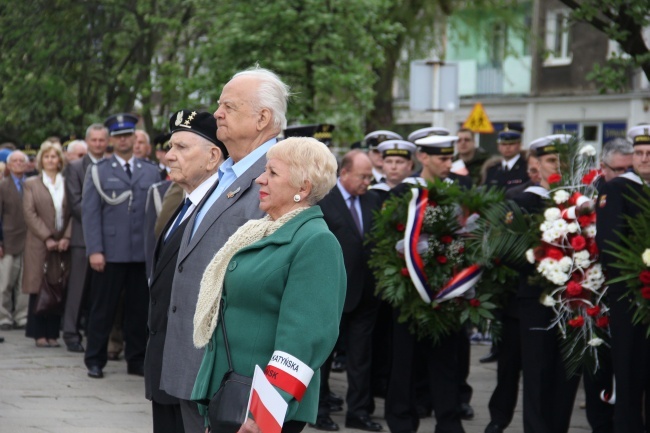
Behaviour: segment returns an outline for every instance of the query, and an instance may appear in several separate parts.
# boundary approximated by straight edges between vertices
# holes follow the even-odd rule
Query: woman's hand
[[[46,249],[49,251],[54,251],[58,249],[58,242],[52,239],[53,238],[49,238],[45,241]]]
[[[62,239],[58,241],[58,250],[61,252],[67,251],[67,250],[69,247],[69,243],[70,243],[69,239],[65,238]]]
[[[240,428],[238,432],[239,433],[261,433],[261,431],[258,426],[253,419],[249,418],[245,421],[245,422]]]

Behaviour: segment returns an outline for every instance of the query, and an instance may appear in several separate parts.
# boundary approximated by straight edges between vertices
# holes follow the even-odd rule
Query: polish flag
[[[261,368],[256,364],[252,385],[251,394],[249,398],[248,411],[252,414],[253,418],[260,429],[264,433],[281,433],[282,428],[287,410],[288,404],[274,387],[270,384]]]

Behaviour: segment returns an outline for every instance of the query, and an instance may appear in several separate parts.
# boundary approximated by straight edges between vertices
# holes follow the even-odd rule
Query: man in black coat
[[[178,253],[184,230],[192,213],[215,183],[218,177],[217,170],[227,155],[225,147],[216,137],[216,123],[211,113],[203,112],[198,113],[187,110],[181,110],[170,118],[171,148],[167,155],[171,179],[182,187],[186,194],[186,198],[167,223],[156,243],[153,258],[153,268],[150,278],[150,297],[148,326],[149,336],[144,366],[146,397],[152,401],[153,429],[154,433],[175,433],[184,431],[179,401],[160,389],[160,381],[167,324],[167,313],[169,309],[172,285]],[[174,121],[179,115],[188,121],[184,123]]]
[[[507,128],[500,132],[499,131],[497,140],[498,146],[498,150],[502,158],[501,163],[492,166],[487,169],[486,174],[485,185],[489,187],[500,187],[506,190],[524,183],[529,179],[527,172],[527,164],[521,152],[521,132],[509,129]]]
[[[607,294],[610,308],[610,323],[612,364],[615,380],[616,399],[613,418],[614,432],[638,433],[646,431],[650,425],[648,421],[650,389],[648,385],[650,352],[650,341],[645,334],[647,324],[633,324],[635,298],[626,295],[628,290],[625,281],[609,285]],[[650,183],[650,125],[642,125],[630,129],[627,136],[633,140],[634,151],[632,161],[634,172],[628,172],[613,179],[602,186],[597,204],[597,230],[596,241],[601,253],[601,260],[607,279],[612,279],[620,276],[620,270],[613,266],[618,259],[608,253],[613,249],[611,243],[621,245],[620,239],[630,235],[630,229],[625,218],[637,215],[640,211],[636,193],[645,194],[647,190],[643,185]]]
[[[469,397],[464,398],[462,386],[468,367],[468,357],[469,343],[464,329],[443,338],[436,344],[430,339],[419,340],[408,330],[408,324],[397,322],[399,312],[395,310],[393,324],[393,345],[392,350],[393,362],[386,400],[386,420],[392,433],[399,433],[417,431],[419,424],[419,417],[417,412],[414,389],[419,382],[426,381],[431,397],[433,409],[436,419],[436,432],[445,433],[464,433],[460,417],[466,416],[463,403],[467,404]],[[417,151],[416,155],[422,166],[421,183],[438,179],[448,183],[457,183],[464,188],[471,188],[471,178],[450,173],[456,136],[429,135],[416,140]],[[398,194],[406,193],[414,185],[404,183],[394,188],[392,192]],[[415,371],[416,360],[422,360],[425,365],[425,372]]]
[[[533,264],[521,267],[517,294],[518,314],[520,326],[521,362],[524,382],[523,393],[524,406],[523,419],[525,432],[567,432],[579,381],[579,375],[567,378],[565,365],[560,350],[557,332],[554,328],[547,330],[554,315],[553,310],[539,303],[543,288],[528,282],[528,277],[537,272]],[[537,214],[544,212],[549,194],[548,176],[558,172],[560,162],[556,142],[567,142],[572,136],[559,134],[540,138],[531,143],[530,150],[536,157],[539,163],[540,185],[529,187],[513,199],[526,213]],[[505,426],[496,423],[503,421],[495,420],[493,408],[491,407],[492,422],[485,431],[491,433],[502,432]],[[505,330],[504,338],[511,336],[509,330]],[[510,403],[516,404],[516,399]]]
[[[364,243],[364,235],[371,230],[373,212],[381,207],[379,197],[373,192],[368,192],[368,188],[373,178],[372,165],[368,156],[360,150],[354,150],[347,153],[341,161],[340,174],[337,184],[319,204],[329,228],[341,244],[347,276],[347,292],[341,326],[347,333],[347,373],[348,379],[346,427],[372,431],[381,431],[381,425],[371,420],[370,414],[374,408],[371,385],[372,334],[379,307],[379,299],[374,295],[375,283],[372,272],[368,265],[371,246]]]

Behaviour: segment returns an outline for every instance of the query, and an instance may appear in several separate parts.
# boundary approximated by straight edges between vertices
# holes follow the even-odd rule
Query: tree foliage
[[[650,27],[650,12],[648,8],[649,4],[647,0],[559,0],[572,10],[571,18],[575,21],[585,22],[604,33],[612,40],[617,42],[626,56],[616,55],[611,57],[604,66],[595,67],[590,76],[599,84],[602,92],[608,89],[621,90],[626,77],[632,69],[641,68],[646,76],[650,81],[650,50],[643,36],[644,28]]]

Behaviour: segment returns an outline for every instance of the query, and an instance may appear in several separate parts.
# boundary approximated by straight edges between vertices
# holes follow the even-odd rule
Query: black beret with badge
[[[224,144],[217,137],[217,128],[216,121],[212,114],[208,112],[198,112],[195,110],[187,110],[183,109],[175,113],[170,117],[169,126],[171,135],[177,132],[185,131],[194,133],[206,139],[223,151],[224,157],[228,158],[228,152]]]
[[[138,121],[137,117],[131,114],[127,113],[122,113],[118,114],[115,114],[109,117],[105,120],[104,124],[107,128],[109,132],[110,136],[114,136],[128,134],[132,134],[135,132]]]

